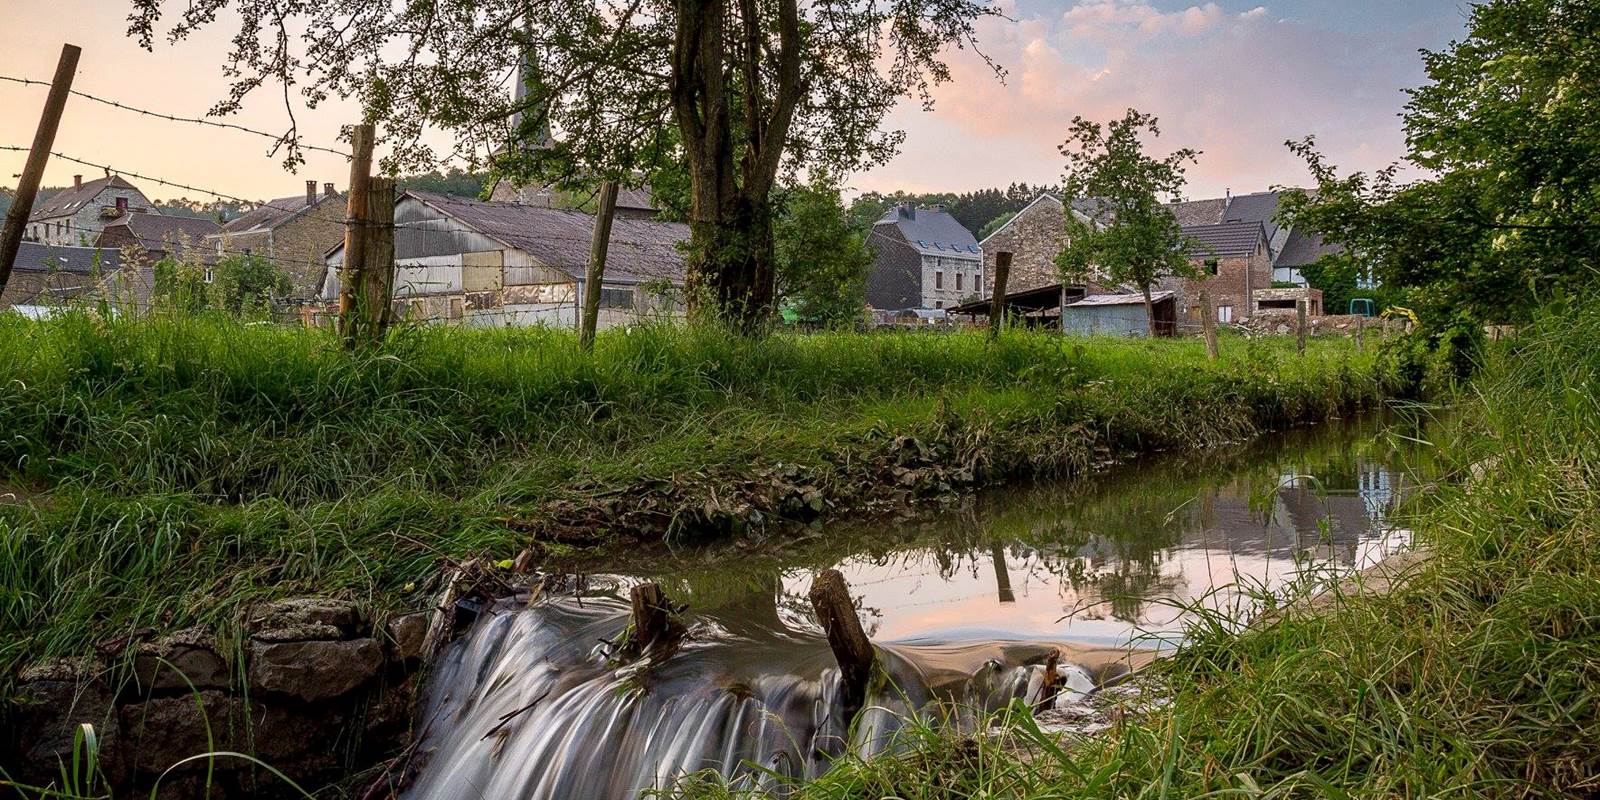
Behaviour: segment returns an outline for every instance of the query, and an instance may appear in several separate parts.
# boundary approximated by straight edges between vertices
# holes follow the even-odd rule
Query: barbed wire
[[[148,110],[77,90],[70,90],[70,94],[92,101],[130,112],[174,122],[193,124],[243,132],[272,140],[275,145],[274,150],[280,147],[288,147],[303,150],[320,152],[339,156],[348,161],[351,156],[345,151],[302,142],[288,134],[275,134],[234,123],[191,117],[186,117]],[[50,86],[52,82],[6,75],[0,75],[0,80],[28,86]]]

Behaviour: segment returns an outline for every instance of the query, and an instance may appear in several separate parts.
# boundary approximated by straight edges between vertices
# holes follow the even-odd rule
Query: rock
[[[394,617],[388,621],[385,627],[391,659],[400,662],[407,662],[421,658],[427,635],[430,615],[426,612],[415,612]]]
[[[204,629],[194,628],[182,631],[139,645],[136,649],[134,664],[134,676],[140,692],[218,688],[222,689],[231,688],[233,675],[228,663],[214,650],[214,638]]]
[[[355,603],[345,601],[313,597],[276,601],[257,606],[250,620],[253,638],[277,642],[348,638],[359,635],[363,616]]]
[[[383,648],[376,640],[368,638],[344,641],[252,642],[249,670],[250,685],[257,690],[293,696],[309,702],[340,696],[358,687],[378,674],[383,664]]]
[[[16,729],[0,736],[0,746],[13,737],[18,745],[13,779],[38,785],[59,781],[61,763],[71,764],[76,734],[82,724],[91,724],[97,738],[99,768],[113,783],[123,780],[127,774],[119,722],[114,710],[114,697],[108,688],[94,677],[92,664],[85,659],[53,659],[24,668],[20,673],[18,686],[9,699],[8,720]]]
[[[120,713],[121,723],[129,744],[133,768],[140,773],[159,774],[184,759],[210,752],[241,749],[245,724],[243,703],[221,691],[205,690],[191,695],[155,699],[123,706]],[[192,760],[179,769],[185,772],[204,771],[209,760],[217,771],[242,769],[249,766],[249,762],[234,758]]]

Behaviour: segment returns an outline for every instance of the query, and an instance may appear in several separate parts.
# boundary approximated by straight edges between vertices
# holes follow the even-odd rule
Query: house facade
[[[214,256],[214,252],[206,246],[222,230],[218,223],[209,219],[169,215],[135,213],[126,216],[105,227],[94,242],[97,247],[135,253],[140,260],[147,263],[153,263],[166,257],[194,249],[206,260]]]
[[[148,304],[151,279],[148,265],[123,264],[120,251],[113,249],[44,244],[25,240],[20,245],[11,276],[0,293],[0,311],[8,310],[34,318],[45,317],[68,304],[97,297],[138,310]]]
[[[1270,288],[1273,270],[1268,236],[1264,225],[1259,222],[1225,222],[1211,225],[1191,225],[1182,229],[1188,248],[1187,254],[1199,278],[1168,277],[1158,282],[1159,289],[1173,291],[1177,307],[1177,320],[1180,330],[1198,328],[1203,323],[1200,296],[1202,289],[1208,294],[1217,322],[1226,324],[1242,320],[1254,311],[1253,297],[1255,290]]]
[[[594,217],[583,212],[534,205],[474,200],[427,192],[405,191],[396,202],[394,305],[398,318],[488,326],[578,327]],[[685,268],[679,245],[690,236],[686,224],[620,217],[613,222],[601,292],[600,328],[631,324],[647,318],[681,317]],[[337,302],[343,251],[341,244],[328,251],[319,296],[325,304]]]
[[[144,213],[155,214],[159,213],[143,192],[117,174],[86,182],[81,175],[75,175],[73,187],[57,192],[30,216],[25,231],[25,239],[38,243],[59,246],[92,246],[104,228],[131,215]]]
[[[208,238],[218,258],[233,254],[253,254],[272,259],[289,278],[291,287],[290,298],[303,301],[314,299],[325,272],[324,255],[344,239],[347,206],[344,194],[335,191],[332,183],[324,183],[319,193],[316,181],[307,181],[305,194],[268,201],[222,226],[221,231]]]
[[[875,259],[866,281],[866,303],[875,309],[894,311],[908,309],[947,309],[982,295],[985,272],[981,253],[972,234],[941,207],[918,208],[910,205],[900,205],[890,210],[873,225],[866,242]]]

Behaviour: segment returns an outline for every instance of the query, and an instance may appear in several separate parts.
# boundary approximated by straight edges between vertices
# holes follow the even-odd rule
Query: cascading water
[[[413,800],[472,800],[510,798],[589,800],[636,797],[641,790],[666,787],[682,775],[711,769],[733,781],[780,788],[784,778],[813,778],[848,746],[838,696],[838,673],[821,632],[800,626],[764,629],[724,615],[695,617],[690,640],[661,663],[610,661],[605,642],[617,639],[629,622],[627,605],[615,596],[547,598],[520,610],[505,602],[445,652],[436,670],[421,727],[420,774],[404,796]],[[946,724],[970,728],[977,709],[998,709],[1016,698],[1033,699],[1041,690],[1044,655],[1057,648],[1066,658],[1058,669],[1063,701],[1093,690],[1095,678],[1127,651],[1022,642],[984,645],[899,644],[879,647],[880,661],[891,681],[873,689],[854,727],[852,746],[867,755],[893,748],[899,723],[911,713],[944,714]]]

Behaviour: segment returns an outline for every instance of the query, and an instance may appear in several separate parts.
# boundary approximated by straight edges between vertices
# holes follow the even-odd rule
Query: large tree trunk
[[[767,51],[755,0],[738,0],[739,39],[731,60],[727,36],[728,0],[676,0],[677,19],[672,91],[674,111],[686,152],[690,176],[690,252],[686,260],[688,298],[691,316],[720,319],[747,333],[757,330],[771,317],[775,299],[774,241],[770,197],[790,123],[800,95],[798,12],[795,0],[784,0],[780,7],[779,36],[782,46],[775,57],[778,83],[769,97],[763,86],[758,61]],[[742,152],[735,147],[730,79],[744,82],[736,94],[740,105],[743,140]]]

